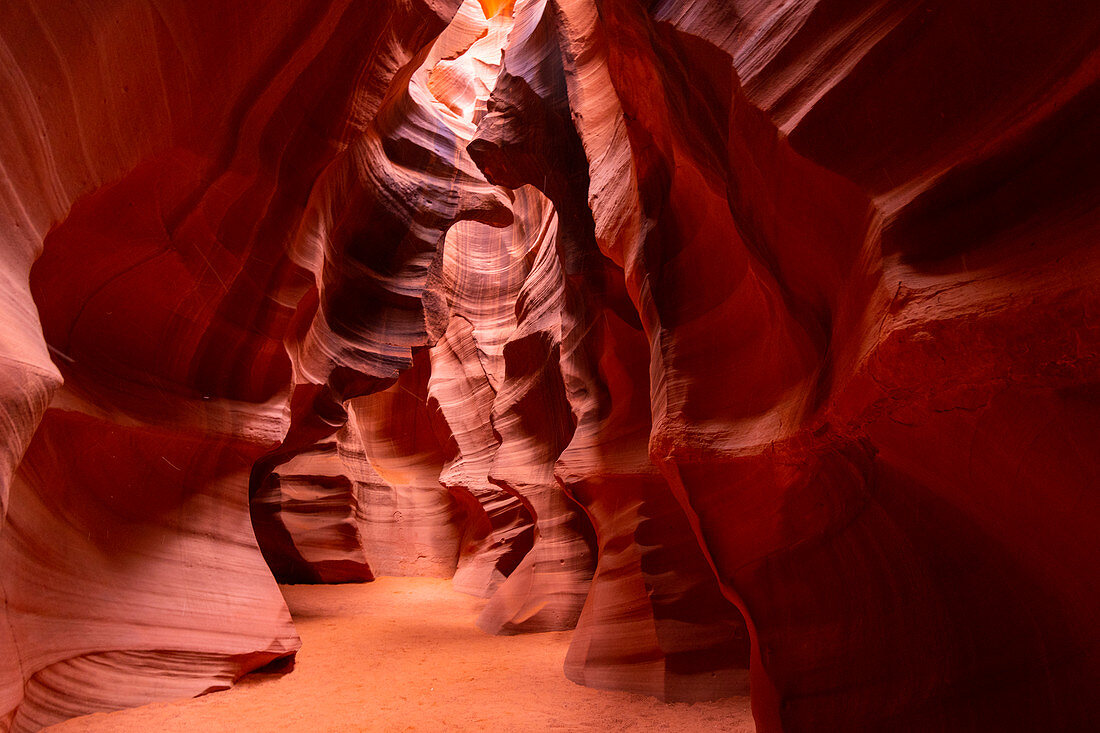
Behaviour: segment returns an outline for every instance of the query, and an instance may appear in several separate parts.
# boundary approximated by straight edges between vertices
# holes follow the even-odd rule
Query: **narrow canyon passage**
[[[1079,733],[1100,725],[1100,222],[1100,4],[1091,0],[241,0],[0,0],[0,733],[64,730],[757,730],[761,733]]]
[[[475,620],[485,602],[457,592],[444,579],[383,577],[367,585],[281,587],[303,642],[293,673],[284,676],[256,674],[244,678],[228,692],[73,719],[46,730],[73,733],[172,733],[254,731],[285,731],[289,733],[333,733],[345,731],[498,731],[502,733],[530,733],[534,731],[639,731],[751,733],[754,729],[747,696],[714,702],[665,704],[649,696],[592,690],[570,683],[560,673],[572,633],[560,632],[514,637],[492,636],[476,629]]]

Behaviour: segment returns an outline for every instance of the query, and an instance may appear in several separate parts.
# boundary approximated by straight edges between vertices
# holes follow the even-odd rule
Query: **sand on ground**
[[[76,718],[48,729],[53,732],[98,731],[145,733],[271,731],[314,733],[365,731],[492,731],[496,733],[552,731],[661,731],[665,733],[716,731],[754,733],[747,696],[715,702],[666,704],[646,696],[585,688],[568,681],[561,670],[572,632],[560,632],[503,637],[487,635],[473,624],[484,601],[456,592],[447,580],[385,577],[368,584],[281,587],[303,642],[293,671],[284,675],[260,674],[246,676],[232,689],[195,698]]]

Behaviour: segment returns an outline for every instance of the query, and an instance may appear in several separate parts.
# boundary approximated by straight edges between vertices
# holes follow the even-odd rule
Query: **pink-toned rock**
[[[266,561],[277,579],[285,583],[335,583],[373,580],[373,574],[367,561],[358,518],[359,499],[356,487],[346,474],[346,469],[338,454],[336,441],[319,444],[280,463],[262,479],[257,492],[249,497],[252,523]]]
[[[15,731],[32,730],[76,714],[224,687],[243,673],[296,650],[297,640],[278,589],[255,544],[248,509],[249,478],[254,462],[278,446],[289,426],[290,361],[282,344],[295,305],[309,284],[286,255],[309,192],[320,173],[357,133],[350,113],[376,106],[394,75],[447,21],[434,6],[289,3],[276,8],[159,7],[137,0],[117,5],[6,3],[0,11],[0,93],[9,123],[0,133],[3,183],[4,295],[12,305],[3,313],[0,403],[5,415],[0,494],[6,496],[1,542],[0,718]],[[43,360],[48,343],[56,368]],[[11,469],[26,448],[13,482]],[[361,54],[373,45],[387,53]]]
[[[454,576],[456,587],[488,599],[479,625],[500,634],[576,627],[564,672],[579,683],[693,701],[751,690],[759,730],[1093,730],[1098,722],[1100,596],[1092,588],[1100,470],[1100,191],[1095,121],[1100,102],[1100,14],[1092,3],[709,0],[494,0],[163,7],[145,0],[54,5],[14,0],[0,7],[0,239],[0,726],[25,731],[81,713],[222,688],[250,669],[292,655],[298,643],[274,580],[368,580],[373,573]]]
[[[349,423],[339,436],[339,454],[357,489],[361,531],[365,551],[376,573],[386,575],[419,575],[450,578],[456,570],[466,529],[466,510],[439,481],[439,474],[455,450],[443,430],[438,410],[427,404],[428,352],[420,351],[414,359],[414,367],[402,373],[395,385],[383,391],[348,401]]]

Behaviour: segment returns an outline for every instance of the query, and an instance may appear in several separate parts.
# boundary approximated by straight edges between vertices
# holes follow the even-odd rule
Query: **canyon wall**
[[[245,672],[293,652],[299,644],[278,588],[258,549],[249,518],[249,482],[254,464],[282,443],[290,422],[291,365],[283,341],[311,279],[286,256],[315,180],[372,120],[395,75],[444,28],[455,8],[402,3],[296,2],[257,6],[141,2],[4,3],[0,11],[3,57],[3,216],[5,297],[15,305],[4,313],[4,365],[5,463],[26,452],[17,472],[4,472],[5,517],[0,536],[4,623],[0,624],[0,719],[14,730],[32,730],[74,715],[223,688]]]
[[[1086,730],[1100,725],[1097,591],[1100,452],[1100,11],[1084,0],[1037,4],[920,0],[585,0],[318,2],[214,10],[150,0],[48,6],[16,0],[0,7],[2,314],[0,318],[0,593],[0,728],[28,731],[74,715],[225,688],[245,672],[293,655],[299,643],[275,582],[355,582],[390,573],[453,577],[456,588],[488,599],[478,625],[493,634],[576,628],[564,672],[577,683],[691,702],[750,691],[759,730]]]

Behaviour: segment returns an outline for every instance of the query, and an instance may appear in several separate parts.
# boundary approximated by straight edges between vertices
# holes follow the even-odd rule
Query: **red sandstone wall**
[[[1084,730],[1100,725],[1096,590],[1100,413],[1097,135],[1100,14],[1084,0],[1059,3],[632,0],[520,0],[516,3],[310,3],[224,10],[132,0],[118,5],[0,6],[1,133],[0,396],[5,439],[0,450],[0,721],[26,731],[72,715],[215,689],[298,645],[267,564],[284,581],[368,580],[373,572],[454,575],[457,588],[490,598],[480,625],[499,634],[577,627],[564,672],[579,683],[694,701],[751,689],[760,730]]]
[[[19,472],[1,474],[6,513],[0,536],[4,624],[0,624],[0,719],[15,730],[30,730],[81,713],[225,687],[241,674],[296,648],[298,642],[279,592],[255,544],[248,512],[249,473],[257,459],[278,446],[287,430],[291,363],[282,344],[295,306],[311,283],[286,256],[313,182],[370,119],[395,72],[444,27],[450,13],[406,4],[280,3],[263,7],[140,2],[4,3],[0,11],[3,57],[3,219],[5,296],[3,351],[4,461],[9,470],[29,441]]]

